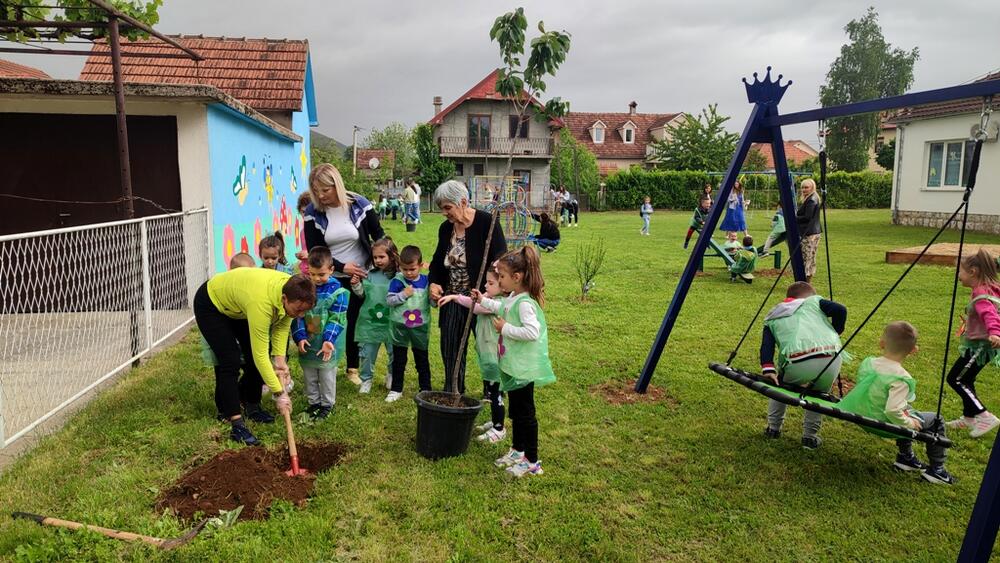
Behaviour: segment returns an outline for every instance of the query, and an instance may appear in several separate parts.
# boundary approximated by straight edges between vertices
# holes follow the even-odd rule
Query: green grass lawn
[[[298,440],[321,439],[345,442],[352,448],[342,465],[319,476],[314,497],[304,508],[278,504],[267,521],[243,522],[170,553],[9,519],[10,511],[23,510],[158,536],[179,536],[185,525],[152,509],[157,494],[189,468],[227,448],[225,427],[214,421],[213,377],[200,359],[196,333],[129,374],[0,476],[0,554],[31,560],[370,560],[919,560],[952,560],[957,553],[992,443],[992,435],[977,441],[958,433],[947,466],[961,481],[951,489],[892,471],[895,445],[839,421],[826,421],[823,448],[808,452],[799,447],[800,410],[791,409],[782,440],[763,441],[765,399],[708,371],[708,361],[724,361],[769,287],[769,277],[749,285],[731,284],[718,259],[706,260],[707,275],[697,278],[652,382],[670,395],[663,402],[613,406],[590,391],[594,385],[637,377],[688,254],[680,248],[690,213],[656,213],[650,237],[640,237],[637,213],[584,214],[580,228],[563,229],[563,241],[557,253],[543,255],[551,354],[559,382],[536,393],[545,476],[512,482],[491,463],[504,449],[474,443],[463,457],[431,462],[415,454],[415,375],[410,366],[405,400],[386,405],[380,375],[373,395],[361,397],[351,383],[340,383],[336,415],[321,424],[297,427]],[[848,331],[853,330],[905,267],[883,263],[885,250],[925,243],[932,230],[890,226],[888,211],[835,211],[830,211],[835,297],[849,307]],[[921,331],[921,352],[908,366],[918,381],[918,407],[935,410],[953,271],[942,267],[920,266],[909,277],[851,347],[857,357],[876,352],[880,327],[889,320],[908,319]],[[593,237],[605,239],[610,253],[590,302],[581,304],[572,263],[576,247]],[[394,224],[388,229],[401,245],[418,242],[429,259],[440,218],[425,213],[426,224],[410,235]],[[987,405],[1000,405],[996,368],[982,373],[980,390]],[[760,327],[756,327],[734,365],[755,368]],[[278,425],[252,427],[269,446],[283,446],[283,427]],[[752,230],[763,241],[771,214],[757,211],[750,218]],[[943,412],[950,418],[960,414],[960,402],[947,389]],[[435,389],[443,384],[440,357],[431,352]],[[470,391],[479,394],[475,361],[470,362]],[[296,410],[306,406],[297,386]],[[991,237],[971,235],[971,242],[986,242]],[[430,347],[438,347],[436,323]]]

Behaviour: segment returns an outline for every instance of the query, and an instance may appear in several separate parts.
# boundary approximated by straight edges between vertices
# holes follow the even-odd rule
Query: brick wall
[[[919,211],[911,211],[897,210],[893,222],[898,225],[933,227],[940,227],[951,213]],[[1000,234],[1000,217],[995,215],[979,214],[969,214],[967,229],[973,231]],[[959,229],[961,216],[960,214],[953,223],[952,228]]]

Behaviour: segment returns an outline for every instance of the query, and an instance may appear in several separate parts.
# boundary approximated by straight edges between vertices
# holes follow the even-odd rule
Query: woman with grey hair
[[[469,295],[485,259],[488,268],[508,250],[502,229],[498,223],[493,226],[493,234],[488,254],[485,247],[492,220],[491,214],[471,207],[469,203],[469,191],[462,182],[451,180],[439,185],[433,195],[433,202],[439,208],[446,219],[439,228],[438,241],[430,266],[429,278],[431,299],[436,303],[442,296],[452,294]],[[440,307],[439,322],[441,333],[441,352],[445,370],[445,391],[450,390],[453,378],[457,377],[459,391],[464,393],[464,384],[466,349],[460,347],[465,321],[469,310],[456,302],[450,302]],[[460,357],[461,363],[457,374],[453,373],[456,360]],[[479,291],[485,291],[485,275],[478,287]]]

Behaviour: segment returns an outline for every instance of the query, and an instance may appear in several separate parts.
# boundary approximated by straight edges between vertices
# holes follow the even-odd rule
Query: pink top
[[[455,301],[462,306],[468,308],[472,305],[472,299],[470,296],[462,295],[457,295]],[[483,307],[479,304],[476,304],[473,310],[474,313],[480,315],[492,315],[493,312]]]
[[[987,299],[982,299],[975,302],[966,322],[966,328],[965,337],[970,340],[985,340],[992,335],[1000,336],[1000,314],[995,303]],[[972,298],[982,295],[989,295],[1000,299],[1000,285],[992,284],[984,284],[972,289]]]

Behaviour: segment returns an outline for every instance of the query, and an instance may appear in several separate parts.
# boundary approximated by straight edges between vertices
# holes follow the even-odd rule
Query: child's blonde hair
[[[1000,259],[995,259],[989,252],[981,247],[977,253],[966,257],[962,259],[961,267],[974,275],[977,281],[976,285],[991,285],[995,286],[1000,285],[998,281],[998,263]]]
[[[522,274],[522,283],[531,297],[541,305],[544,305],[544,282],[540,266],[540,256],[534,246],[524,246],[517,250],[508,252],[498,260],[498,268],[503,268],[510,274]]]
[[[886,351],[895,354],[908,354],[916,348],[918,336],[916,328],[910,323],[906,321],[895,321],[886,325],[883,333],[882,338]]]

